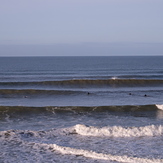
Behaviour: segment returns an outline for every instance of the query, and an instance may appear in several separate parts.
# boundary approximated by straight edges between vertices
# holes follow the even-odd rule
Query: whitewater
[[[72,127],[59,129],[53,129],[45,131],[15,130],[1,131],[0,134],[1,146],[3,149],[3,153],[1,156],[1,161],[6,160],[6,162],[13,162],[17,161],[24,162],[109,162],[122,162],[159,163],[163,162],[163,158],[153,158],[152,155],[156,154],[162,156],[162,146],[163,126],[148,126],[136,128],[137,127],[128,128],[116,127],[118,126],[101,128],[90,127],[83,125],[79,124]],[[151,148],[144,150],[147,146]]]

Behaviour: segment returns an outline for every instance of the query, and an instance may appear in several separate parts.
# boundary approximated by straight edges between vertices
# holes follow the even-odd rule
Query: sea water
[[[159,56],[143,57],[0,57],[0,155],[0,162],[4,162],[8,163],[13,162],[63,162],[112,162],[117,163],[126,162],[159,163],[163,162],[163,100],[163,57]]]

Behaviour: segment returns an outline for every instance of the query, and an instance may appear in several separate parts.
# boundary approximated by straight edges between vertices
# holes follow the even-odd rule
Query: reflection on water
[[[162,110],[158,110],[156,114],[156,117],[159,119],[163,119],[163,111]]]

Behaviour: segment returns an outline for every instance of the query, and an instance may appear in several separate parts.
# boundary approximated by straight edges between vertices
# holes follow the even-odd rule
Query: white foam
[[[119,78],[117,77],[112,77],[111,79],[115,80]]]
[[[127,163],[125,162],[132,163],[162,163],[163,161],[163,159],[153,159],[143,158],[133,157],[129,157],[125,155],[123,156],[113,155],[109,154],[97,153],[93,151],[84,150],[82,149],[78,149],[67,147],[61,146],[54,144],[42,144],[38,143],[40,144],[36,144],[36,146],[43,147],[47,149],[52,148],[53,150],[54,152],[54,150],[59,152],[65,155],[66,154],[72,155],[76,155],[85,157],[90,158],[103,160],[112,161],[124,162]]]
[[[163,105],[156,105],[157,108],[161,110],[163,110]]]
[[[82,129],[82,127],[85,133],[87,129],[87,136],[91,133],[93,137],[96,130],[96,136],[108,136],[108,133],[103,131],[103,129],[108,129],[108,127],[99,128],[93,127],[87,127],[83,125],[77,125],[70,128],[66,128],[55,130],[51,130],[44,132],[42,136],[40,134],[41,131],[31,131],[23,130],[25,131],[16,130],[0,131],[1,136],[0,139],[4,148],[0,149],[5,152],[9,152],[8,150],[12,151],[9,146],[6,147],[6,143],[10,144],[14,143],[19,144],[14,148],[16,148],[18,157],[14,158],[8,155],[4,155],[4,160],[7,162],[8,159],[12,159],[8,162],[16,162],[19,158],[22,163],[24,158],[28,160],[28,162],[32,162],[32,160],[36,159],[35,163],[36,162],[43,162],[50,157],[52,160],[55,159],[63,162],[67,162],[67,159],[74,156],[74,160],[80,156],[83,162],[91,162],[95,159],[106,161],[106,162],[115,161],[123,163],[125,162],[132,163],[163,163],[163,159],[150,158],[142,157],[138,155],[134,157],[133,156],[127,156],[126,153],[116,154],[111,154],[111,152],[104,152],[101,149],[98,153],[95,148],[98,148],[99,144],[94,148],[90,149],[81,147],[81,144],[86,142],[81,142],[79,147],[81,149],[74,148],[73,145],[79,142],[74,141],[69,144],[63,146],[57,145],[61,140],[66,141],[69,139],[69,135],[73,137],[73,134],[77,133],[77,128]],[[160,129],[161,134],[162,132],[162,126],[157,126],[151,125],[153,126],[148,126],[142,127],[137,129],[143,130],[148,132],[149,128],[153,129],[153,132]],[[115,127],[110,127],[109,126],[110,130],[114,130],[114,132],[116,127],[117,132],[121,127],[116,126]],[[120,133],[124,134],[122,130],[126,129],[122,128],[116,137],[120,137]],[[20,157],[19,151],[23,151],[23,158]],[[131,127],[133,128],[125,128],[130,130],[130,136],[131,134],[131,130],[137,127]],[[111,144],[107,143],[107,148],[112,148]],[[57,139],[52,141],[48,142],[49,138],[52,139]],[[30,157],[28,157],[28,153],[32,153]],[[71,148],[66,146],[72,144]],[[58,153],[63,154],[58,156]],[[40,152],[43,151],[44,155]],[[54,137],[55,134],[58,137]],[[144,150],[141,147],[140,150]],[[141,139],[136,139],[139,140]]]
[[[86,136],[101,136],[118,137],[132,137],[149,136],[159,136],[163,134],[163,126],[159,125],[160,126],[150,125],[152,126],[136,127],[131,127],[125,128],[120,126],[106,127],[100,128],[94,127],[92,126],[88,127],[84,125],[79,124],[75,126],[74,127],[74,128],[77,134],[83,135]]]

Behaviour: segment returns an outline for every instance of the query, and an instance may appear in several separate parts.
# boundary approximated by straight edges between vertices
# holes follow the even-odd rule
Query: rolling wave
[[[121,112],[140,112],[153,111],[157,111],[161,109],[159,108],[163,106],[163,105],[123,105],[119,106],[94,106],[90,107],[84,106],[71,106],[59,107],[55,106],[37,107],[19,106],[0,106],[0,112],[14,113],[19,114],[17,113],[25,114],[28,112],[33,113],[38,112],[36,113],[48,112],[59,113],[74,112],[78,113],[85,112]]]
[[[99,127],[93,126],[88,126],[81,124],[76,124],[75,126],[64,128],[54,129],[50,129],[46,131],[40,131],[20,130],[14,130],[0,131],[0,137],[9,137],[11,138],[16,136],[24,138],[33,137],[43,138],[41,137],[47,138],[50,136],[56,136],[77,135],[87,136],[98,137],[107,137],[118,138],[133,137],[131,138],[138,137],[149,137],[162,136],[163,134],[163,126],[161,125],[153,125],[137,127],[133,126],[132,127],[112,126]]]
[[[150,136],[159,136],[163,135],[163,126],[156,126],[154,125],[142,127],[133,127],[125,128],[120,126],[106,127],[101,128],[93,127],[94,126],[86,127],[88,126],[77,124],[74,128],[76,133],[81,135],[88,136],[101,136],[118,137],[133,137]]]
[[[71,80],[53,81],[49,81],[31,82],[0,82],[0,86],[32,86],[30,85],[38,86],[54,86],[71,87],[87,87],[87,86],[91,87],[96,86],[107,86],[114,87],[118,86],[120,87],[124,87],[135,86],[133,87],[140,86],[158,86],[163,85],[163,80],[151,79],[119,79],[113,78],[115,79],[99,80],[91,80],[85,79]]]

